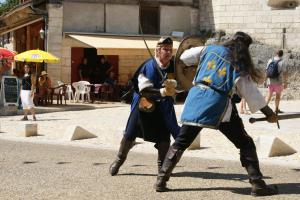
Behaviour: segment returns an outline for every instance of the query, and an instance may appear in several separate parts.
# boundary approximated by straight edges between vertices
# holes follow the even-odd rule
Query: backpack
[[[282,59],[276,60],[273,59],[267,67],[266,72],[267,77],[270,78],[277,78],[279,75],[280,74],[278,70],[278,64],[281,60]]]

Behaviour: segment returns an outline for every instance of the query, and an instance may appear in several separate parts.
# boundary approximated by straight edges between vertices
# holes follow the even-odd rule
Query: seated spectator
[[[42,71],[40,76],[38,80],[38,91],[36,95],[37,99],[37,101],[42,100],[43,100],[47,101],[51,92],[51,79],[46,75],[48,75],[46,71]]]
[[[110,71],[109,76],[105,79],[104,84],[114,86],[118,85],[117,84],[117,80],[115,80],[115,73],[112,71]]]
[[[119,101],[119,92],[120,94],[119,89],[120,91],[117,80],[115,78],[115,74],[112,70],[109,74],[109,75],[105,80],[104,85],[105,85],[109,86],[109,90],[111,90],[112,96],[114,98],[110,99],[114,101]]]

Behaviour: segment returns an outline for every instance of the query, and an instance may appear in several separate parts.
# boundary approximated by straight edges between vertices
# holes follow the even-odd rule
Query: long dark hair
[[[233,37],[221,44],[222,45],[230,49],[232,53],[231,56],[232,56],[233,64],[234,68],[240,72],[242,76],[245,75],[249,74],[251,77],[254,82],[259,83],[262,78],[262,74],[260,70],[256,69],[253,64],[249,50],[249,47],[252,42],[252,38],[247,34],[243,32],[236,32]]]

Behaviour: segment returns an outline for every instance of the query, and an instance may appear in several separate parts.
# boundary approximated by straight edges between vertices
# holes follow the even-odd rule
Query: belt
[[[207,88],[207,87],[219,93],[220,94],[228,97],[231,98],[231,96],[223,91],[219,89],[218,89],[211,85],[207,82],[203,81],[199,81],[201,82],[197,82],[196,81],[195,86],[200,86],[201,88],[201,85],[205,87],[203,88]]]

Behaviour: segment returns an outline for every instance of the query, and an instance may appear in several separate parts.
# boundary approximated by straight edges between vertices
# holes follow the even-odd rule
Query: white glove
[[[176,88],[177,86],[177,81],[174,79],[168,79],[164,81],[163,86],[165,86],[167,88]]]
[[[174,96],[176,93],[176,89],[175,89],[177,85],[177,81],[173,79],[168,79],[163,83],[164,84],[162,85],[166,87],[160,89],[160,92],[162,96]]]

